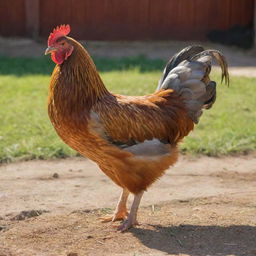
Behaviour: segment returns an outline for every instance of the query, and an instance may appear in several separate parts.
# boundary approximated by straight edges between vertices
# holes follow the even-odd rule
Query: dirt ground
[[[256,255],[256,155],[235,157],[215,158],[204,157],[196,158],[181,157],[178,163],[167,171],[165,175],[146,192],[143,198],[139,212],[138,219],[141,225],[131,229],[125,233],[116,232],[115,224],[101,223],[98,218],[112,212],[121,190],[109,180],[98,168],[94,163],[83,158],[61,160],[19,162],[0,166],[0,256],[43,256],[126,255],[132,256],[151,255],[191,255],[195,256],[216,255]]]
[[[205,42],[183,41],[151,41],[113,42],[91,41],[83,42],[86,48],[93,57],[111,57],[118,58],[122,57],[143,55],[149,58],[159,58],[167,60],[181,49],[189,45],[200,44],[209,49],[212,48],[220,50],[225,56],[229,65],[229,71],[232,76],[241,76],[256,77],[256,49],[246,50],[248,51],[235,47],[231,47]],[[36,42],[32,40],[28,39],[16,38],[18,39],[0,37],[0,55],[3,55],[13,57],[38,57],[43,56],[47,45],[45,41]]]

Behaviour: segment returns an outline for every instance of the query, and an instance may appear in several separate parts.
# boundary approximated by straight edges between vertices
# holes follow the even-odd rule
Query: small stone
[[[52,177],[56,179],[59,178],[59,174],[58,173],[54,173]]]
[[[78,253],[70,252],[72,253],[68,253],[67,256],[78,256]]]
[[[6,228],[6,226],[0,226],[0,231],[7,229]]]

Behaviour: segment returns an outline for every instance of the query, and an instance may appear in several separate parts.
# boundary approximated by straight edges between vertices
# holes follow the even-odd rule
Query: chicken
[[[92,60],[87,52],[79,42],[67,36],[70,32],[70,25],[62,25],[53,30],[48,39],[48,47],[44,54],[51,53],[51,58],[56,64],[51,79],[49,88],[48,111],[50,119],[57,133],[66,144],[84,156],[96,162],[101,170],[115,183],[123,189],[113,216],[104,220],[108,221],[123,220],[118,229],[124,231],[137,224],[137,212],[143,194],[151,184],[164,174],[166,170],[178,160],[178,144],[194,127],[198,122],[203,110],[211,107],[216,98],[216,83],[209,78],[213,58],[220,64],[222,71],[222,78],[228,84],[229,78],[226,60],[218,50],[205,50],[200,46],[189,46],[177,54],[167,63],[155,93],[143,96],[126,96],[109,93],[100,77]],[[129,193],[134,194],[134,199],[129,214],[126,205]]]

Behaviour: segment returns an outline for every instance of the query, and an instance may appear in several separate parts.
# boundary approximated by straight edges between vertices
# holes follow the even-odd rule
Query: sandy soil
[[[159,58],[167,60],[181,49],[189,45],[196,44],[200,44],[209,49],[210,48],[218,49],[224,54],[228,61],[230,74],[236,76],[241,76],[256,77],[256,50],[254,49],[246,51],[235,47],[230,47],[206,42],[172,41],[147,41],[139,42],[141,41],[123,42],[109,42],[90,41],[86,42],[83,42],[86,48],[93,57],[113,57],[118,58],[122,57],[143,55],[149,58]],[[46,47],[46,42],[36,42],[29,39],[22,39],[4,38],[0,37],[0,55],[4,55],[14,57],[38,57],[43,55]]]
[[[41,161],[34,161],[8,164],[0,166],[0,256],[56,256],[111,255],[191,255],[195,256],[216,255],[256,255],[256,155],[236,157],[216,158],[201,157],[197,158],[182,157],[176,165],[168,170],[164,176],[150,188],[143,198],[138,218],[141,225],[123,234],[116,232],[115,225],[108,223],[101,224],[98,218],[112,212],[119,195],[120,189],[109,180],[92,161],[81,158],[63,160]]]

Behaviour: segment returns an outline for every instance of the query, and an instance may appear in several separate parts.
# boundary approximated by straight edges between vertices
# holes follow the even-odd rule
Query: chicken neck
[[[53,105],[62,120],[66,119],[69,122],[81,123],[82,120],[89,118],[89,114],[92,107],[98,100],[111,94],[106,88],[102,80],[101,79],[93,61],[87,52],[80,43],[72,39],[75,47],[71,56],[60,65],[56,65],[52,75],[49,93],[49,106]]]

